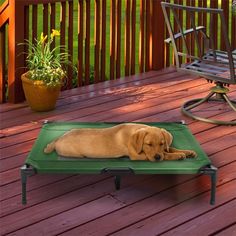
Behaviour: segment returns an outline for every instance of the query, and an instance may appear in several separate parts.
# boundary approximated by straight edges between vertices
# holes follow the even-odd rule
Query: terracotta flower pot
[[[21,78],[26,99],[31,109],[35,111],[49,111],[54,109],[60,92],[61,86],[53,87],[48,87],[42,84],[38,84],[33,81],[28,79],[27,74],[28,73],[23,73],[25,74],[22,74]]]

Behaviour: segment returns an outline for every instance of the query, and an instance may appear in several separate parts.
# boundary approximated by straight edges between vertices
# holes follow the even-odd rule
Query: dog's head
[[[131,137],[131,142],[133,147],[136,151],[139,154],[143,152],[147,157],[150,160],[158,159],[163,160],[164,158],[164,152],[168,152],[173,139],[172,135],[167,131],[164,129],[159,128],[155,127],[144,127],[146,128],[141,128],[135,131],[135,132]]]

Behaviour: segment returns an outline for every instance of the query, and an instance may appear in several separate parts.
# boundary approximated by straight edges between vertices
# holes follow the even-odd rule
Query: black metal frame
[[[37,174],[37,170],[31,166],[26,164],[25,165],[21,167],[21,173],[22,193],[22,203],[23,205],[27,204],[27,188],[26,190],[27,184],[27,178],[30,176]],[[211,165],[209,165],[202,167],[199,171],[199,173],[207,175],[210,175],[211,179],[211,191],[210,204],[213,205],[215,204],[216,186],[217,172],[217,168]],[[120,190],[121,179],[121,175],[130,174],[135,174],[132,168],[118,168],[114,169],[106,168],[101,171],[101,174],[107,173],[108,174],[114,175],[114,182],[116,190]]]
[[[200,173],[205,175],[209,175],[211,179],[211,191],[210,204],[213,205],[215,204],[216,187],[217,177],[217,168],[212,165],[208,165],[206,166],[201,168],[199,172]]]
[[[191,110],[205,102],[216,101],[227,103],[236,113],[236,101],[230,100],[228,96],[227,97],[228,90],[224,85],[236,84],[236,51],[231,51],[230,45],[227,32],[225,17],[222,9],[204,8],[185,6],[163,2],[161,4],[165,20],[170,37],[164,41],[167,43],[172,43],[177,69],[206,78],[210,82],[214,81],[217,85],[212,88],[210,93],[204,98],[194,99],[185,102],[181,108],[181,111],[186,115],[197,120],[220,125],[236,125],[236,121],[223,121],[200,117],[193,114]],[[210,32],[208,37],[205,26],[197,26],[196,24],[195,13],[199,13],[210,14],[210,27],[213,27],[213,16],[218,16],[222,24],[222,33],[226,51],[216,50],[216,46]],[[192,28],[184,30],[181,24],[178,14],[180,10],[189,14],[190,18],[190,24]],[[197,48],[197,54],[190,54],[186,39],[186,35],[192,35]],[[177,25],[177,33],[175,33],[170,20],[168,10],[170,10]],[[179,51],[177,40],[182,38],[183,48]],[[185,57],[190,62],[181,64],[180,57]],[[228,73],[229,75],[227,79],[224,76]]]
[[[28,177],[36,174],[37,173],[36,169],[31,166],[27,164],[26,164],[22,166],[20,170],[21,176],[22,192],[22,203],[24,206],[27,202],[26,191],[27,183],[27,179]]]

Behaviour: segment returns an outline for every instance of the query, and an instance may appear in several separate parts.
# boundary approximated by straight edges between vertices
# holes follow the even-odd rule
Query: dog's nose
[[[161,158],[161,156],[157,154],[155,157],[156,160],[160,160]]]

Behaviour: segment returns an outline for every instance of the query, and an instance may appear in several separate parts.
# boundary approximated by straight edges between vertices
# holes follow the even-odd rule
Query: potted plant
[[[33,111],[49,111],[54,109],[56,104],[57,99],[59,95],[61,88],[66,77],[66,73],[63,67],[64,65],[69,63],[68,58],[68,54],[66,51],[62,53],[60,50],[63,46],[52,47],[52,44],[55,37],[60,35],[60,32],[56,30],[52,30],[52,32],[49,37],[41,33],[40,39],[35,39],[34,43],[27,40],[20,45],[28,45],[28,50],[26,59],[27,67],[28,71],[21,76],[24,91],[26,100]]]

